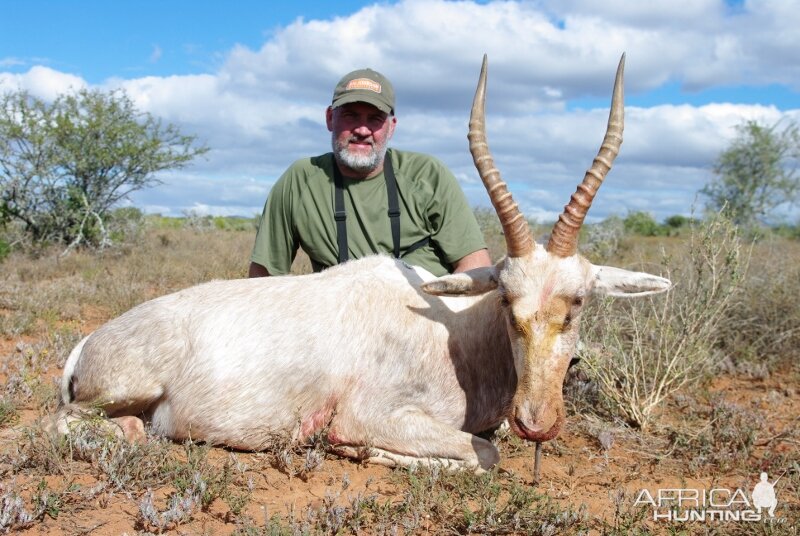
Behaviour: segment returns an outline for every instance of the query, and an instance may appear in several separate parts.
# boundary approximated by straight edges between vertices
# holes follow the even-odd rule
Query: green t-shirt
[[[451,271],[453,263],[468,254],[486,247],[480,228],[454,176],[442,163],[430,156],[418,153],[390,150],[386,156],[391,158],[397,182],[400,211],[400,257],[409,264],[423,267],[435,275],[443,275]],[[338,264],[338,246],[334,208],[333,153],[296,161],[277,181],[267,199],[251,257],[252,261],[266,267],[271,275],[287,275],[299,246],[308,254],[316,271]],[[354,259],[377,253],[392,253],[393,249],[385,178],[382,173],[372,178],[363,180],[343,178],[349,258]],[[408,247],[429,236],[430,243],[403,256]]]

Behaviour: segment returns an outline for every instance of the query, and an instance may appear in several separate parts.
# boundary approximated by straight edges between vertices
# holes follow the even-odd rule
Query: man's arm
[[[295,174],[293,165],[280,177],[271,190],[265,203],[258,227],[248,269],[248,277],[265,277],[271,275],[280,275],[290,272],[292,261],[297,250],[297,245],[292,230],[292,206],[291,201],[292,179]]]
[[[260,264],[253,262],[251,262],[249,266],[248,275],[249,278],[266,277],[270,275],[268,271],[265,267]]]
[[[481,249],[466,255],[454,263],[453,268],[453,273],[464,272],[474,268],[491,266],[492,262],[487,249]]]
[[[429,157],[429,162],[424,174],[433,191],[426,211],[432,232],[431,238],[452,273],[463,272],[477,268],[492,266],[485,239],[474,214],[468,203],[465,195],[451,171],[435,157]]]

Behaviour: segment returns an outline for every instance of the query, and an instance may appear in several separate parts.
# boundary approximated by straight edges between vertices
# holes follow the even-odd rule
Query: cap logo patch
[[[345,89],[348,90],[355,90],[359,89],[372,91],[376,93],[381,93],[381,84],[378,83],[370,79],[364,78],[358,78],[360,79],[355,79],[348,82]]]

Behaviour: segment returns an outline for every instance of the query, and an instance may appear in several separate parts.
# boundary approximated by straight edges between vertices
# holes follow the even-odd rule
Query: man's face
[[[329,107],[326,113],[327,126],[332,135],[332,146],[338,162],[360,177],[367,178],[378,174],[381,170],[388,142],[393,135],[396,118],[367,103],[357,102],[342,105],[334,109]]]

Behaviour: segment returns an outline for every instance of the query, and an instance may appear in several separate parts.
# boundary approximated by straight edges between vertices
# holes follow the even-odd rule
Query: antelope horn
[[[487,66],[487,56],[484,55],[478,86],[474,98],[470,117],[468,138],[470,151],[477,169],[491,200],[493,206],[500,220],[504,233],[509,257],[521,257],[533,251],[535,243],[527,222],[508,190],[505,182],[501,179],[499,170],[494,167],[493,159],[490,153],[486,137],[485,126],[485,97]]]
[[[578,234],[599,187],[610,169],[621,145],[624,122],[624,103],[623,78],[625,54],[623,54],[618,65],[606,133],[600,149],[591,167],[586,173],[584,178],[556,223],[553,228],[550,238],[546,247],[547,251],[561,257],[568,257],[574,255],[577,251]]]

